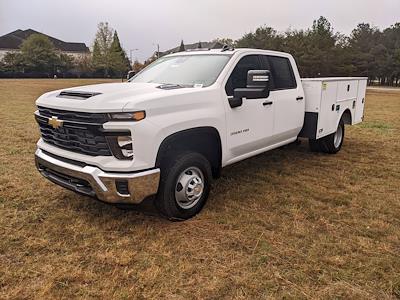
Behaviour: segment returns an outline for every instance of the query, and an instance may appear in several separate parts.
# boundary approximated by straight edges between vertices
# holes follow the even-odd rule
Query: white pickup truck
[[[170,219],[187,219],[198,213],[204,205],[209,195],[211,180],[219,176],[223,167],[272,149],[294,142],[300,137],[308,138],[311,150],[334,154],[340,150],[344,139],[344,124],[352,125],[361,122],[363,118],[367,78],[323,78],[301,79],[295,61],[291,55],[279,52],[250,49],[231,49],[226,47],[221,50],[207,50],[176,53],[159,59],[126,82],[95,85],[60,90],[46,93],[38,99],[35,117],[39,125],[41,137],[37,144],[36,165],[42,175],[55,183],[79,193],[95,197],[108,203],[139,203],[145,198],[155,195],[155,204],[161,214]]]

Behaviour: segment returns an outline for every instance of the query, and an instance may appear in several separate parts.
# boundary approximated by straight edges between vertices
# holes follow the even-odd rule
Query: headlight
[[[132,112],[114,113],[110,113],[109,115],[112,120],[121,121],[138,121],[143,120],[146,116],[145,111],[138,111],[136,112]]]

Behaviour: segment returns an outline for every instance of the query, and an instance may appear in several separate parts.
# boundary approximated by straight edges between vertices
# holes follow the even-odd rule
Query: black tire
[[[325,137],[321,140],[321,145],[320,145],[322,152],[330,154],[335,154],[339,152],[342,146],[344,140],[345,134],[345,127],[344,122],[341,118],[336,132]]]
[[[199,213],[205,204],[210,191],[212,177],[211,166],[208,160],[202,155],[198,153],[189,153],[188,152],[167,156],[161,164],[161,173],[160,184],[157,196],[155,200],[155,205],[160,213],[168,219],[177,221],[189,219]],[[177,200],[176,193],[182,193],[180,195],[189,189],[190,190],[189,186],[192,178],[197,179],[201,178],[202,185],[199,189],[202,189],[202,192],[196,199],[191,205],[189,200],[186,207],[182,201]],[[177,181],[183,177],[191,178],[185,188]]]
[[[315,152],[321,152],[320,145],[320,141],[318,140],[313,139],[309,139],[309,145],[310,151]]]
[[[340,151],[341,148],[344,140],[345,134],[345,129],[344,122],[341,118],[337,129],[336,132],[317,140],[314,140],[310,139],[309,142],[309,146],[311,151],[316,152],[322,152],[330,154],[335,154]]]

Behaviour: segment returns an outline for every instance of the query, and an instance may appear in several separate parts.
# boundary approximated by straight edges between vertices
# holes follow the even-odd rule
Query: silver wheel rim
[[[177,203],[181,208],[185,209],[189,209],[193,207],[198,203],[202,196],[204,191],[204,176],[202,172],[199,168],[195,167],[189,167],[180,174],[177,181],[175,188],[175,198]]]
[[[342,126],[339,125],[336,132],[335,133],[334,140],[334,144],[335,148],[339,148],[340,145],[342,141],[343,135],[343,130]]]

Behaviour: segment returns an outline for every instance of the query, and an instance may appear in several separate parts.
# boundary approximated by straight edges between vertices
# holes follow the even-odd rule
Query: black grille
[[[46,108],[42,107],[38,107],[39,113],[42,116],[50,118],[52,117],[56,117],[61,120],[67,121],[80,122],[91,123],[95,123],[102,124],[108,121],[109,119],[108,115],[104,113],[89,113],[81,112],[67,111],[55,109]]]
[[[37,165],[37,166],[42,175],[49,179],[51,181],[64,187],[77,192],[90,196],[94,197],[95,193],[89,183],[85,180],[68,175],[60,173],[54,170],[48,168],[40,164]]]
[[[110,156],[112,155],[103,131],[102,125],[107,119],[107,114],[96,114],[76,112],[57,110],[39,107],[39,114],[35,115],[37,121],[40,129],[43,140],[48,143],[61,148],[83,154],[94,156]],[[51,117],[56,117],[63,122],[62,126],[55,128],[48,124]]]

